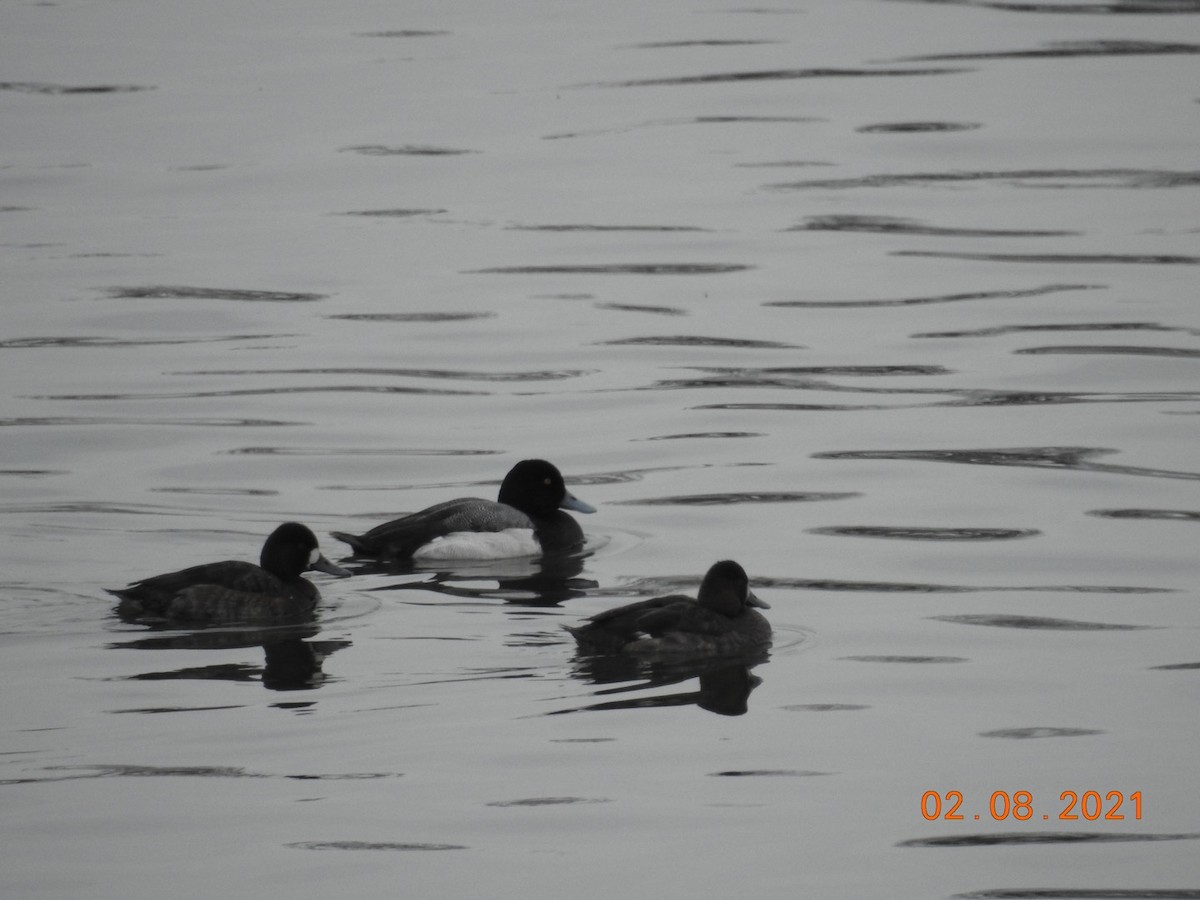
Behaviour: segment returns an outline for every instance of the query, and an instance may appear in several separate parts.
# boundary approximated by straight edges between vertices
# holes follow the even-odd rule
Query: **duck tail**
[[[356,554],[370,554],[370,549],[362,537],[339,531],[333,531],[329,534],[334,538],[348,544]]]
[[[579,625],[562,625],[561,627],[573,636],[581,653],[607,655],[621,652],[627,641],[621,638],[590,627],[587,623]]]

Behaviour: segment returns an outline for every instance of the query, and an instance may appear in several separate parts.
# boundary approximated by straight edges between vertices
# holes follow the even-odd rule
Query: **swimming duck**
[[[582,546],[585,537],[578,523],[563,510],[591,513],[596,510],[567,491],[561,472],[549,462],[535,459],[518,462],[503,479],[497,502],[473,497],[447,501],[377,526],[361,535],[332,531],[332,536],[350,545],[357,556],[391,559],[436,560],[477,560],[529,556],[545,552],[560,553]]]
[[[704,577],[696,599],[677,594],[640,601],[599,613],[578,626],[564,626],[576,639],[581,649],[598,654],[628,654],[640,656],[718,656],[742,654],[770,646],[772,632],[770,624],[754,607],[769,608],[769,604],[756,597],[749,587],[749,579],[742,566],[730,559],[714,563]]]
[[[317,540],[312,531],[300,523],[290,522],[279,526],[266,538],[260,557],[260,565],[232,560],[204,564],[139,580],[122,589],[107,590],[121,599],[116,611],[122,618],[141,620],[149,619],[201,623],[245,621],[281,622],[302,620],[313,613],[320,592],[300,574],[311,568],[339,576],[349,576],[349,572],[329,562],[320,552]]]

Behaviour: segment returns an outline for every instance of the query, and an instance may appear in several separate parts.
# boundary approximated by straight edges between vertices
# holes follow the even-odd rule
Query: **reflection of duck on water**
[[[589,552],[575,554],[518,558],[470,563],[432,570],[425,566],[417,568],[409,561],[375,562],[353,567],[354,574],[428,574],[424,580],[403,582],[372,589],[377,591],[408,590],[429,591],[460,599],[502,600],[507,603],[543,607],[556,606],[569,599],[582,597],[598,586],[594,580],[579,577]]]
[[[158,636],[112,645],[119,648],[209,650],[261,646],[266,660],[262,666],[245,663],[221,663],[139,673],[125,678],[132,681],[201,680],[235,682],[252,682],[260,679],[264,687],[273,690],[299,690],[319,687],[324,680],[322,664],[329,655],[352,644],[347,640],[305,641],[300,634],[310,635],[318,633],[314,625],[303,629],[292,628],[219,631],[203,631]]]
[[[308,642],[292,638],[264,644],[265,664],[262,673],[262,682],[265,688],[278,691],[311,689],[319,687],[325,676],[322,670],[322,663],[328,654],[349,644],[349,642]]]
[[[637,678],[636,683],[603,689],[597,695],[624,694],[679,683],[694,677],[698,678],[698,690],[650,696],[635,696],[601,702],[562,712],[671,707],[693,705],[717,714],[731,716],[742,715],[747,712],[749,694],[763,681],[750,670],[770,655],[764,648],[760,653],[741,659],[728,659],[665,663],[644,661],[622,656],[581,656],[577,662],[576,676],[597,684],[632,681]]]
[[[116,611],[123,620],[141,622],[171,621],[197,623],[267,622],[296,622],[311,616],[320,597],[317,588],[300,575],[310,568],[342,577],[351,573],[329,562],[320,552],[316,538],[308,527],[291,522],[279,526],[264,542],[259,565],[233,560],[197,565],[178,571],[141,579],[125,588],[108,591],[121,599]]]

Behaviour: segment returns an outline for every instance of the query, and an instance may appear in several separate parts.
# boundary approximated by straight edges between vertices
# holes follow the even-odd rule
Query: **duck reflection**
[[[318,642],[308,642],[297,639],[287,639],[263,645],[265,663],[261,676],[264,687],[277,691],[303,690],[317,688],[325,679],[322,664],[326,656],[349,643],[348,641]]]
[[[415,563],[410,560],[372,562],[351,567],[354,574],[399,575],[426,574],[425,580],[388,585],[373,589],[379,591],[421,590],[434,592],[459,599],[482,600],[497,600],[525,606],[548,607],[557,606],[568,600],[584,596],[598,587],[595,581],[580,577],[589,552],[573,554],[549,554],[541,556],[472,562],[460,560],[451,569],[442,564],[435,568],[428,563]]]
[[[264,662],[262,666],[246,663],[228,663],[183,667],[128,676],[129,681],[199,680],[249,682],[260,680],[267,689],[277,691],[318,689],[325,680],[322,664],[329,655],[351,645],[349,640],[306,641],[320,631],[316,624],[281,628],[218,630],[160,633],[109,644],[110,649],[165,650],[211,650],[262,647]]]
[[[770,657],[766,649],[744,656],[688,661],[650,661],[624,656],[577,655],[572,676],[597,685],[631,682],[597,691],[597,696],[639,693],[639,695],[600,702],[559,712],[592,711],[685,706],[694,705],[713,713],[726,716],[741,716],[749,711],[749,695],[763,680],[751,670]],[[682,683],[693,678],[698,679],[698,690],[642,696],[643,691]]]

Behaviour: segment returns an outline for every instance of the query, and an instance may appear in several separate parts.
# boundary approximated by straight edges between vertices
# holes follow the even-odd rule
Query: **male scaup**
[[[137,620],[164,620],[199,623],[255,621],[260,622],[286,622],[302,620],[313,613],[320,592],[300,574],[313,569],[340,576],[349,576],[349,572],[331,563],[321,555],[316,538],[311,530],[298,523],[290,522],[278,526],[264,542],[259,565],[241,561],[229,560],[194,566],[178,571],[141,579],[125,588],[107,591],[121,599],[116,611],[123,618]]]
[[[352,546],[355,556],[390,559],[437,560],[471,560],[509,558],[546,553],[560,553],[581,547],[585,539],[579,524],[563,510],[591,513],[596,510],[567,491],[560,470],[545,460],[525,460],[516,464],[503,479],[497,502],[473,497],[447,501],[380,525],[361,535],[331,531],[332,536]]]
[[[769,608],[768,604],[756,597],[749,587],[749,579],[742,566],[730,559],[716,563],[709,569],[700,586],[697,599],[677,594],[640,601],[599,613],[577,626],[564,626],[576,639],[581,649],[593,653],[669,657],[737,655],[763,649],[771,643],[772,630],[768,621],[754,607]]]

